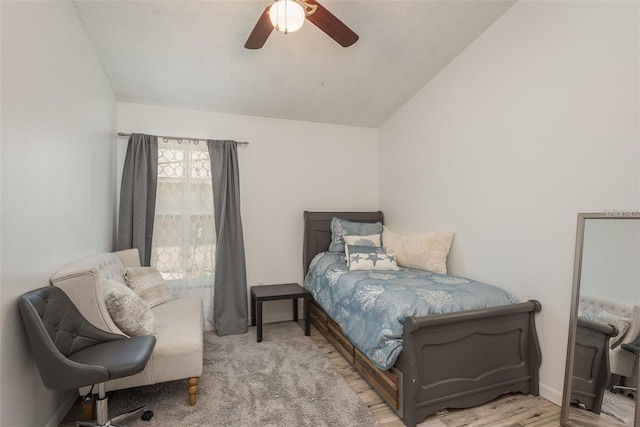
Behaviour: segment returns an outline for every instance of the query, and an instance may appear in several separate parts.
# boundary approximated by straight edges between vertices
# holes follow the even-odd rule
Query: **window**
[[[157,268],[176,297],[199,296],[204,300],[205,313],[212,304],[215,262],[215,234],[212,184],[209,154],[206,143],[186,140],[164,142],[160,139],[158,153],[158,177],[151,264]]]

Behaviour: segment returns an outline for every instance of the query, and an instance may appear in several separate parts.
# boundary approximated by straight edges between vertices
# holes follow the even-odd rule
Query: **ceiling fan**
[[[343,47],[348,47],[355,43],[360,37],[324,7],[314,0],[275,0],[272,4],[266,7],[245,44],[246,49],[259,49],[263,46],[273,29],[286,33],[297,31],[307,19],[328,35]]]

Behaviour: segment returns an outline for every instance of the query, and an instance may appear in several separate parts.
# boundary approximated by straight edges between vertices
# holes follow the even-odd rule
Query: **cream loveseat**
[[[106,391],[123,389],[183,379],[187,379],[190,405],[195,405],[199,379],[203,370],[203,315],[202,300],[195,298],[185,298],[168,301],[150,309],[155,317],[156,335],[156,344],[150,360],[143,371],[133,376],[109,381],[105,383]],[[137,248],[113,253],[104,253],[91,256],[69,263],[50,277],[51,284],[60,287],[70,298],[85,318],[95,326],[109,332],[125,335],[116,325],[111,318],[104,300],[101,281],[107,279],[125,283],[124,275],[127,267],[140,267],[140,262]],[[89,391],[89,387],[78,389],[82,396]]]

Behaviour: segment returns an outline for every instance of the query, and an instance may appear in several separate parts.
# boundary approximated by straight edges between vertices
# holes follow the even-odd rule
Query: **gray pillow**
[[[337,217],[333,217],[330,226],[332,236],[328,251],[336,252],[344,252],[345,248],[343,238],[345,236],[364,236],[378,234],[382,237],[382,222],[371,223],[352,222]]]

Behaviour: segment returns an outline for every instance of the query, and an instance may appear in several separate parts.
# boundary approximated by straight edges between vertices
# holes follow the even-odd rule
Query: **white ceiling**
[[[299,32],[285,35],[274,30],[261,50],[248,50],[243,47],[259,16],[271,0],[199,1],[97,1],[75,0],[75,7],[119,101],[177,107],[227,113],[368,127],[377,127],[442,69],[508,9],[516,0],[481,0],[463,1],[441,0],[404,1],[342,0],[319,0],[323,5],[359,35],[360,39],[351,47],[343,48],[308,21]]]

